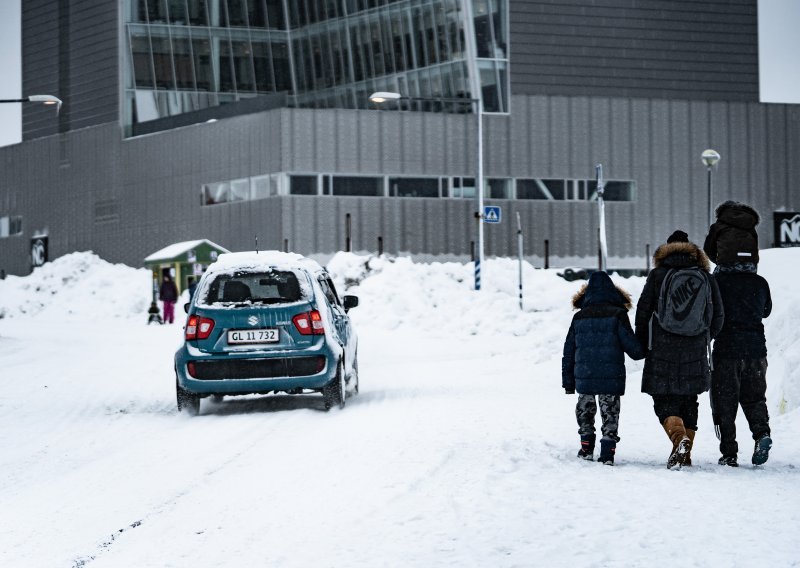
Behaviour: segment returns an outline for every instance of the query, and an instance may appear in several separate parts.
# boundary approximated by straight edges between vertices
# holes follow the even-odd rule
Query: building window
[[[361,175],[299,174],[273,173],[226,181],[209,183],[202,185],[202,205],[209,205],[253,200],[282,195],[327,195],[331,196],[453,198],[472,199],[476,197],[475,177],[448,177],[371,176]],[[492,199],[587,202],[597,200],[596,181],[586,179],[516,178],[485,178],[484,197]],[[628,180],[610,180],[605,183],[604,200],[609,201],[630,202],[635,200],[636,182]]]
[[[439,178],[421,178],[399,177],[389,177],[389,194],[393,197],[424,197],[437,198],[440,196],[439,187]]]
[[[229,201],[230,187],[230,182],[218,182],[214,183],[204,184],[202,190],[202,201],[203,205],[211,205],[221,203],[225,203]]]
[[[635,201],[635,182],[631,181],[607,181],[604,187],[604,201]],[[596,199],[596,195],[589,197],[595,199]]]
[[[0,238],[21,235],[22,233],[22,216],[4,216],[0,218]]]
[[[383,196],[383,178],[379,177],[371,177],[361,176],[355,177],[333,176],[332,181],[332,194],[338,196]]]
[[[565,200],[590,201],[597,200],[596,180],[552,179],[516,179],[516,198],[527,200]],[[604,201],[634,201],[635,182],[631,181],[611,180],[605,183],[604,190]]]
[[[509,178],[491,178],[486,180],[484,190],[487,197],[494,199],[512,199],[513,195],[512,194],[513,180]]]
[[[289,184],[289,193],[293,195],[315,195],[318,193],[317,186],[317,175],[293,175],[289,177],[290,186]]]
[[[454,177],[452,181],[452,186],[450,196],[456,198],[476,198],[475,178],[459,177]]]
[[[258,176],[250,178],[250,191],[251,199],[260,199],[272,196],[275,196],[279,194],[279,174],[268,175]]]

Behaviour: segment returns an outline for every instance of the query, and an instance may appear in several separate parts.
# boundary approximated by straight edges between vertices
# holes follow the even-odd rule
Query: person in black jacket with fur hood
[[[755,209],[745,204],[729,200],[720,204],[716,210],[716,222],[712,224],[704,242],[703,249],[709,259],[717,265],[715,272],[724,271],[756,272],[756,267],[759,261],[758,250],[758,236],[756,227],[760,221],[759,215]]]
[[[697,428],[698,412],[698,395],[709,390],[711,382],[707,335],[687,336],[666,332],[654,317],[662,284],[670,269],[699,267],[708,272],[710,267],[708,259],[702,250],[688,239],[688,235],[682,231],[676,231],[654,252],[654,268],[649,274],[638,302],[635,318],[636,335],[643,347],[649,347],[645,362],[642,380],[642,391],[653,396],[655,412],[672,443],[672,451],[667,462],[668,467],[691,465],[691,449]],[[718,335],[723,326],[724,310],[719,290],[715,281],[710,278],[713,313],[709,332],[712,339]]]
[[[619,440],[618,429],[620,406],[620,396],[624,394],[626,378],[624,359],[625,352],[633,359],[643,359],[644,351],[634,335],[628,317],[631,301],[629,294],[616,286],[606,272],[593,272],[588,281],[573,298],[573,306],[580,311],[574,315],[564,344],[562,363],[562,386],[568,394],[580,393],[576,408],[581,446],[578,457],[592,461],[596,440],[594,424],[597,408],[594,396],[598,395],[602,421],[601,450],[598,461],[613,466],[616,444]]]

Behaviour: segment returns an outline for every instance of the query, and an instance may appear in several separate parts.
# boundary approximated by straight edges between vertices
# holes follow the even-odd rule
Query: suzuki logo
[[[783,220],[780,225],[780,241],[788,243],[796,243],[800,244],[800,213],[792,218]]]
[[[255,316],[249,316],[247,320],[248,324],[252,326],[256,326],[257,325],[259,321],[257,317]]]

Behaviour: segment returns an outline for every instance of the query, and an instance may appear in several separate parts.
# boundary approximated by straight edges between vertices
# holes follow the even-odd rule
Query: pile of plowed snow
[[[66,255],[35,269],[30,275],[22,277],[10,276],[0,282],[0,317],[12,318],[26,316],[69,317],[92,319],[138,317],[146,323],[146,313],[152,299],[152,287],[151,272],[144,268],[136,269],[120,264],[111,264],[91,252],[77,252]]]
[[[361,305],[350,312],[360,334],[372,328],[419,330],[452,338],[472,336],[527,336],[536,361],[560,356],[564,338],[573,314],[571,299],[585,281],[567,282],[558,275],[559,269],[537,269],[523,261],[523,310],[519,304],[519,263],[513,259],[492,259],[484,262],[482,291],[474,291],[473,265],[469,263],[415,263],[406,257],[394,258],[338,253],[326,264],[340,292],[359,295]],[[146,269],[108,263],[89,251],[65,255],[23,277],[10,276],[0,282],[0,317],[137,318],[144,326],[151,299],[151,273]],[[772,315],[765,321],[770,369],[768,377],[770,406],[782,412],[800,406],[800,335],[796,316],[800,311],[800,299],[795,291],[800,275],[800,248],[762,250],[759,271],[770,283],[774,306]],[[645,281],[643,277],[623,278],[612,274],[614,282],[632,295],[634,307]],[[630,314],[632,323],[635,307]]]

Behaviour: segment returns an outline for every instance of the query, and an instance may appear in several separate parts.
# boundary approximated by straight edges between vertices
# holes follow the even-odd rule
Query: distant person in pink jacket
[[[174,323],[174,307],[178,297],[178,291],[176,286],[171,277],[167,274],[165,274],[159,292],[159,298],[163,303],[163,318],[165,323]]]

